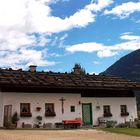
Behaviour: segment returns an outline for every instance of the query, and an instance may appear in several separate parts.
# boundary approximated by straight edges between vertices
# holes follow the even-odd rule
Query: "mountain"
[[[138,82],[140,82],[140,49],[139,49],[135,51],[134,51],[131,53],[123,57],[119,60],[116,62],[106,70],[103,72],[99,74],[108,75],[112,75],[122,77],[126,79]],[[136,95],[137,96],[138,108],[140,111],[140,92],[137,92]]]
[[[111,66],[105,71],[100,74],[108,75],[112,75],[122,77],[126,79],[128,79],[134,81],[140,82],[140,49],[139,49],[135,51],[134,51],[131,53],[123,57]]]

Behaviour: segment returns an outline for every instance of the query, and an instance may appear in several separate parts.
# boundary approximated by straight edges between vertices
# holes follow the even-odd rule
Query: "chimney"
[[[36,72],[36,67],[38,66],[32,65],[29,66],[29,71],[32,72]]]

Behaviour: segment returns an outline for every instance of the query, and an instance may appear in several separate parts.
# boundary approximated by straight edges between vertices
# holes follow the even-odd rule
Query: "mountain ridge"
[[[140,49],[137,50],[132,52],[121,58],[112,65],[107,69],[103,72],[99,74],[110,75],[117,76],[130,80],[138,82],[140,82]]]

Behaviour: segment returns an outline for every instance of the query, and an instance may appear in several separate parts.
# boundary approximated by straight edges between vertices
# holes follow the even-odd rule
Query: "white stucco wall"
[[[21,117],[19,122],[18,123],[18,127],[21,127],[22,122],[33,124],[36,123],[36,116],[41,115],[43,118],[42,123],[49,123],[62,122],[62,120],[73,119],[81,117],[82,112],[81,111],[81,107],[78,103],[80,98],[80,94],[58,94],[52,93],[54,94],[44,93],[6,93],[4,95],[4,105],[8,105],[12,104],[13,106],[12,108],[13,112],[16,111],[20,113],[20,103],[31,103],[31,107],[32,117]],[[45,103],[54,103],[55,109],[56,117],[45,117]],[[59,99],[62,97],[67,100],[65,101],[64,102],[64,112],[62,115],[62,107],[61,102]],[[70,112],[70,106],[75,106],[75,112]],[[40,111],[36,111],[36,107],[38,107],[38,106],[42,108]]]
[[[103,119],[108,120],[114,120],[118,122],[116,123],[124,123],[126,121],[134,120],[134,118],[137,118],[137,113],[136,98],[134,97],[114,97],[116,98],[112,97],[114,98],[82,98],[81,102],[82,101],[84,103],[90,103],[88,102],[92,103],[92,109],[93,115],[92,113],[93,119],[93,124],[96,125],[98,124],[98,117],[103,117],[103,106],[106,105],[110,105],[111,112],[113,116],[111,117],[106,117]],[[127,111],[129,112],[129,116],[125,117],[122,117],[120,114],[120,105],[127,105]],[[100,106],[100,109],[97,109],[96,106]]]
[[[92,103],[93,121],[93,125],[98,125],[98,117],[102,117],[103,115],[103,105],[110,105],[111,109],[111,112],[113,116],[109,118],[104,118],[110,120],[115,120],[119,123],[126,121],[124,120],[128,121],[131,119],[137,118],[136,99],[135,97],[125,98],[120,98],[116,97],[112,98],[105,98],[85,97],[81,97],[80,93],[74,94],[67,93],[63,94],[49,93],[3,93],[3,105],[1,104],[2,102],[0,102],[0,105],[3,106],[3,107],[0,107],[0,109],[4,107],[6,105],[12,105],[12,112],[18,111],[16,112],[20,113],[20,103],[31,103],[31,109],[32,117],[21,117],[18,123],[18,127],[21,127],[22,123],[23,122],[27,123],[32,124],[36,123],[36,116],[41,115],[43,118],[42,123],[51,123],[60,122],[63,120],[79,118],[82,118],[82,104],[79,104],[79,100],[82,103]],[[54,103],[56,116],[54,117],[45,117],[45,103]],[[121,117],[120,114],[120,105],[127,105],[128,113],[129,111],[129,116],[127,117]],[[62,110],[61,101],[58,100],[62,97],[67,100],[65,101],[64,102],[64,114],[62,114]],[[4,125],[3,124],[3,115],[1,112],[0,120],[0,124]],[[75,112],[70,112],[70,106],[75,106]],[[36,111],[36,107],[40,107],[43,108],[39,111]],[[100,109],[97,109],[96,106],[100,106]],[[0,101],[1,101],[1,94],[0,92]]]

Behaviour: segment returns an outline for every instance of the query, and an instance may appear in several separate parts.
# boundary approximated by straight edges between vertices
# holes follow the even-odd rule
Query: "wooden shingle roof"
[[[140,89],[140,83],[138,83],[127,80],[117,77],[110,76],[96,75],[91,75],[87,74],[83,75],[71,73],[63,73],[43,72],[34,72],[18,70],[6,69],[0,69],[0,88],[3,87],[10,87],[8,86],[17,87],[31,87],[38,88],[36,87],[49,88],[53,88],[78,89]]]

